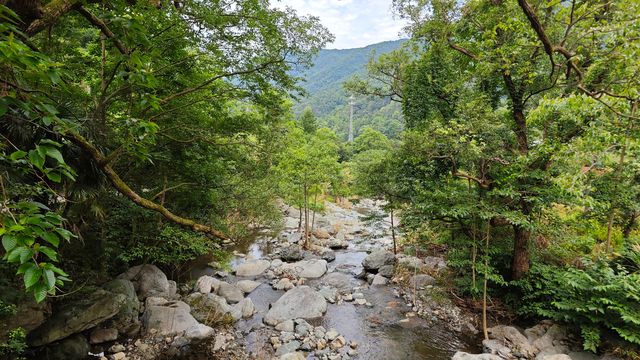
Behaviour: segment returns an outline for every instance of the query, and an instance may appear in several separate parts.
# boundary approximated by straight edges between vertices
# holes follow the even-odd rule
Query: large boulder
[[[304,254],[302,249],[300,245],[296,244],[293,244],[288,246],[281,250],[280,257],[283,261],[288,261],[288,262],[300,260],[304,258]]]
[[[182,301],[167,301],[163,303],[157,300],[153,305],[149,304],[146,308],[142,318],[144,326],[147,331],[153,329],[157,330],[159,335],[174,335],[182,332],[190,328],[198,325],[197,321],[190,313],[190,306]]]
[[[218,294],[226,299],[228,303],[232,304],[237,303],[243,300],[244,298],[243,292],[237,287],[233,285],[229,284],[225,282],[221,282],[218,290]]]
[[[327,270],[327,261],[320,259],[312,259],[306,260],[299,261],[295,263],[289,264],[283,264],[280,269],[285,272],[293,272],[296,276],[305,278],[312,279],[318,278],[325,274]]]
[[[321,280],[323,284],[325,284],[335,288],[341,293],[350,293],[353,286],[352,283],[352,277],[348,275],[341,272],[331,272],[323,277]]]
[[[424,266],[424,262],[421,259],[414,256],[406,256],[399,258],[398,262],[402,266],[409,269],[410,270],[416,270],[420,271]]]
[[[446,262],[443,258],[431,256],[426,256],[423,260],[425,269],[432,272],[438,272],[446,268],[447,266]]]
[[[489,338],[497,340],[504,344],[508,344],[508,346],[516,357],[533,358],[539,350],[532,345],[522,333],[514,327],[502,325],[499,325],[488,329]]]
[[[270,262],[267,260],[254,260],[243,263],[236,268],[236,275],[243,277],[255,277],[260,275],[270,267]]]
[[[320,317],[327,311],[327,303],[324,297],[319,293],[307,286],[299,286],[288,291],[275,302],[264,318],[265,323],[272,325],[276,325],[281,322],[293,319],[308,319]]]
[[[348,248],[349,244],[346,240],[342,239],[334,238],[332,238],[327,241],[327,246],[331,249],[344,249]]]
[[[86,359],[90,350],[90,346],[85,337],[80,334],[76,334],[65,339],[50,348],[47,359],[54,360],[81,360]]]
[[[242,308],[237,308],[239,303],[232,308],[223,297],[210,293],[209,294],[193,293],[184,300],[191,306],[191,313],[196,320],[207,325],[212,325],[217,323],[224,322],[226,316],[229,316],[235,320],[242,318]]]
[[[241,280],[236,283],[236,286],[246,294],[250,293],[254,290],[259,286],[262,284],[259,282],[254,281],[250,280]]]
[[[194,286],[194,290],[204,294],[212,292],[217,292],[220,285],[220,280],[208,275],[203,275],[197,280]]]
[[[102,288],[115,294],[121,294],[126,296],[124,303],[118,314],[111,319],[107,321],[107,327],[119,329],[121,333],[131,336],[135,335],[139,331],[140,325],[139,319],[140,303],[136,294],[134,286],[131,281],[124,279],[115,279],[103,285]]]
[[[374,251],[365,257],[362,263],[363,267],[368,271],[378,271],[379,268],[386,265],[394,265],[395,261],[395,256],[391,252],[381,249]]]
[[[151,296],[156,297],[173,298],[176,293],[175,284],[171,284],[164,273],[154,265],[146,264],[135,266],[118,276],[117,279],[125,279],[131,281],[133,284],[139,299],[143,300]]]
[[[328,230],[323,228],[316,228],[313,232],[313,234],[316,238],[321,239],[327,239],[331,237],[331,236]]]
[[[126,301],[126,296],[122,294],[116,294],[100,289],[98,289],[90,295],[76,301],[71,302],[57,312],[43,324],[29,333],[28,340],[29,345],[34,346],[40,346],[53,342],[94,327],[99,324],[113,317],[120,312]]]

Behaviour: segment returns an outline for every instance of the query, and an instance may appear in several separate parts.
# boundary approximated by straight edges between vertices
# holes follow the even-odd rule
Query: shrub
[[[579,328],[583,339],[584,348],[595,352],[601,341],[602,333],[613,332],[629,343],[640,345],[640,276],[637,265],[631,256],[627,256],[622,266],[621,262],[594,261],[583,259],[584,269],[572,267],[560,268],[547,265],[534,265],[527,280],[520,283],[525,293],[523,304],[527,304],[520,309],[521,314],[537,315],[553,319]],[[630,251],[629,255],[633,255],[634,251]]]

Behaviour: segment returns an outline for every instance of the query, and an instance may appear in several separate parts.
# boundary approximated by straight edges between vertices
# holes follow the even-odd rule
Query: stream
[[[329,275],[337,272],[349,275],[346,287],[363,294],[367,302],[366,306],[348,302],[329,303],[324,317],[309,320],[309,324],[336,330],[348,340],[358,342],[356,359],[426,359],[439,360],[450,359],[455,352],[460,350],[472,352],[477,350],[477,339],[464,336],[449,330],[445,324],[426,320],[416,316],[412,311],[412,305],[402,298],[392,284],[369,286],[368,281],[355,277],[363,271],[362,263],[369,251],[382,247],[390,249],[392,243],[387,222],[383,221],[371,222],[363,220],[373,214],[384,220],[385,215],[376,202],[368,200],[353,209],[344,209],[333,204],[327,204],[327,213],[316,218],[316,225],[327,228],[338,225],[343,229],[344,241],[348,242],[347,248],[335,250],[335,260],[328,263],[327,272],[322,278],[306,280],[305,285],[318,288]],[[255,360],[276,358],[268,338],[274,334],[274,328],[263,325],[263,318],[273,303],[283,295],[286,291],[273,289],[267,279],[255,279],[263,283],[247,296],[253,301],[257,312],[253,317],[236,323],[236,329],[244,334],[244,339],[247,350]],[[294,211],[289,211],[283,232],[276,239],[260,238],[235,250],[242,255],[233,257],[230,263],[232,269],[247,261],[258,259],[270,260],[278,256],[271,253],[278,248],[278,244],[295,232],[297,222]],[[205,266],[196,266],[192,271],[193,278],[216,271]],[[315,359],[313,352],[309,352],[306,359]],[[227,275],[233,280],[234,275]]]

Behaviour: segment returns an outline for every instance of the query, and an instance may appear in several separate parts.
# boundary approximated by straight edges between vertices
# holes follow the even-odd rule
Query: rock
[[[279,331],[294,332],[294,321],[292,320],[287,320],[280,323],[275,326],[275,329]]]
[[[302,237],[302,233],[298,232],[293,232],[295,233],[291,233],[287,238],[287,241],[292,244],[301,242]]]
[[[183,336],[176,336],[171,342],[170,346],[173,348],[178,349],[186,346],[190,344],[190,340]],[[172,339],[170,337],[165,340],[168,342]]]
[[[246,298],[238,302],[235,306],[234,304],[234,309],[235,309],[240,312],[242,318],[250,318],[256,312],[254,304],[250,298]]]
[[[244,299],[244,295],[242,291],[237,287],[229,284],[225,282],[221,282],[218,290],[218,294],[226,299],[228,303],[232,304],[240,302]]]
[[[501,343],[497,340],[493,340],[483,340],[482,342],[483,348],[483,352],[491,354],[498,355],[504,358],[510,358],[511,353],[511,349]]]
[[[281,267],[284,272],[288,271],[293,272],[296,276],[311,279],[318,278],[325,274],[327,270],[327,263],[325,260],[313,259],[308,260],[302,260],[295,263],[289,264],[285,264]]]
[[[205,294],[212,292],[217,292],[221,282],[217,279],[211,276],[205,275],[199,278],[196,282],[195,287],[194,285],[194,290],[199,292]]]
[[[286,261],[291,262],[300,260],[304,258],[304,254],[300,245],[294,244],[292,244],[282,249],[280,254],[280,258],[284,261]]]
[[[324,276],[321,280],[322,283],[333,287],[337,289],[340,293],[345,293],[350,291],[352,287],[351,282],[352,277],[346,274],[339,272],[333,272]]]
[[[555,324],[550,326],[546,332],[531,344],[540,350],[553,347],[557,345],[562,345],[562,343],[567,337],[566,330],[559,325]]]
[[[573,358],[568,355],[564,354],[556,354],[552,355],[547,355],[541,358],[541,360],[574,360]]]
[[[524,329],[524,333],[528,340],[532,343],[544,335],[552,324],[553,323],[551,323],[547,321],[542,321],[542,322],[530,328]]]
[[[120,352],[113,354],[111,357],[112,360],[125,360],[126,358],[126,354],[123,352]]]
[[[123,345],[119,344],[114,344],[116,345],[112,345],[108,350],[109,353],[113,353],[124,352],[126,349]]]
[[[294,340],[286,343],[279,347],[277,351],[276,350],[276,355],[279,356],[296,351],[299,348],[301,344],[299,341]]]
[[[148,331],[155,329],[159,335],[173,335],[181,332],[198,325],[197,321],[190,313],[190,306],[181,301],[172,301],[162,305],[147,306],[143,315],[142,319],[145,329]]]
[[[349,245],[349,243],[345,240],[344,239],[332,238],[327,242],[327,246],[331,249],[347,249]]]
[[[120,332],[128,336],[135,336],[140,328],[139,320],[140,304],[135,289],[134,285],[131,281],[124,279],[115,279],[103,285],[102,288],[116,294],[122,294],[126,296],[124,303],[119,312],[111,319],[106,322],[106,327],[112,327],[120,330]]]
[[[236,275],[243,277],[255,277],[260,275],[269,268],[270,262],[266,260],[254,260],[243,263],[236,268]]]
[[[488,331],[490,338],[503,342],[509,342],[511,346],[509,346],[516,357],[520,357],[533,358],[538,351],[533,345],[529,343],[525,336],[514,327],[502,325],[499,325],[488,329]]]
[[[203,324],[197,323],[197,324],[186,329],[184,335],[185,338],[192,341],[195,340],[201,340],[210,337],[214,334],[214,329],[210,327]]]
[[[274,269],[279,267],[282,266],[283,262],[281,259],[275,259],[271,261],[270,266],[271,269]]]
[[[291,281],[289,278],[282,278],[272,287],[277,290],[289,290],[295,287],[295,286]]]
[[[211,293],[207,294],[195,293],[188,296],[185,300],[191,307],[191,314],[200,322],[211,325],[223,319],[224,315],[230,315],[235,321],[242,317],[241,311],[229,305],[223,297]]]
[[[551,346],[540,349],[540,351],[536,356],[535,360],[540,360],[547,356],[559,354],[564,354],[569,352],[569,348],[567,346],[561,345],[557,345],[559,346]]]
[[[452,360],[503,360],[500,356],[491,354],[471,354],[464,352],[460,352],[460,351],[455,353],[451,359]]]
[[[64,308],[57,312],[43,324],[29,333],[27,340],[31,346],[41,346],[67,337],[71,335],[91,328],[117,315],[126,302],[126,296],[122,294],[116,294],[100,289],[99,289],[88,296],[67,304]]]
[[[246,294],[250,293],[257,288],[262,283],[250,280],[241,280],[236,283],[236,287],[238,287],[242,292]]]
[[[55,360],[82,360],[87,358],[88,353],[90,350],[90,346],[85,337],[80,334],[76,334],[65,339],[51,348],[48,359]]]
[[[117,340],[118,336],[118,330],[114,328],[94,328],[90,334],[90,344],[99,344],[112,341]]]
[[[367,303],[366,299],[355,299],[355,303],[359,305],[365,305]]]
[[[287,353],[279,357],[279,360],[304,360],[307,358],[306,357],[303,352],[289,352],[291,353]]]
[[[331,262],[335,260],[336,256],[334,251],[330,249],[325,249],[320,252],[320,257],[328,262]]]
[[[424,265],[423,261],[420,259],[414,256],[406,256],[399,259],[399,264],[404,267],[408,268],[410,270],[416,270],[420,271]]]
[[[346,339],[342,336],[338,336],[331,342],[330,347],[331,349],[335,351],[339,349],[340,349],[346,345]]]
[[[264,317],[264,321],[271,326],[286,320],[299,318],[308,319],[320,317],[327,311],[327,305],[326,301],[322,295],[307,286],[299,286],[288,291],[276,301]]]
[[[378,270],[378,274],[387,278],[389,278],[393,277],[394,273],[394,266],[392,265],[383,265],[385,266],[381,266]]]
[[[372,282],[372,285],[386,285],[388,281],[385,277],[379,274],[376,274]]]
[[[395,261],[395,257],[392,253],[385,250],[379,249],[381,250],[376,250],[371,253],[363,260],[362,264],[365,269],[369,271],[377,271],[381,267],[385,265],[393,265]]]
[[[125,279],[131,281],[133,284],[139,299],[142,300],[150,296],[156,296],[168,298],[172,298],[176,294],[174,290],[167,279],[166,275],[158,268],[155,265],[145,264],[132,267],[117,277],[119,279]]]
[[[325,333],[325,339],[329,341],[333,341],[335,339],[339,336],[339,334],[334,328],[331,329]]]
[[[319,292],[325,299],[331,303],[333,303],[336,301],[337,293],[337,289],[332,287],[327,286],[323,286],[319,291]]]
[[[428,285],[435,285],[436,281],[437,280],[429,275],[423,274],[418,274],[410,277],[409,281],[409,285],[411,289],[415,289],[413,288],[419,289],[423,288]]]
[[[425,269],[429,271],[439,272],[441,270],[447,267],[446,262],[443,258],[436,257],[430,256],[428,256],[423,259]]]
[[[226,337],[224,334],[218,333],[220,334],[217,334],[214,341],[214,345],[213,350],[216,351],[220,350],[221,349],[225,349],[227,344],[226,341]]]

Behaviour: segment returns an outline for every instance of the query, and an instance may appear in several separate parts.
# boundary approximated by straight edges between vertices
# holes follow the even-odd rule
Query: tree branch
[[[125,45],[116,38],[115,35],[101,19],[97,17],[80,5],[78,4],[73,8],[78,12],[84,17],[92,24],[96,27],[99,28],[104,35],[109,38],[123,55],[128,55],[129,52]]]
[[[181,217],[173,213],[163,206],[142,197],[134,191],[126,184],[109,164],[106,156],[100,152],[97,148],[81,135],[72,131],[65,131],[64,136],[88,153],[97,164],[118,192],[132,200],[136,204],[147,209],[155,211],[161,214],[168,220],[177,224],[190,228],[195,231],[208,234],[223,240],[229,239],[226,235],[218,230],[214,229],[209,226],[198,223],[190,219]]]

